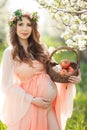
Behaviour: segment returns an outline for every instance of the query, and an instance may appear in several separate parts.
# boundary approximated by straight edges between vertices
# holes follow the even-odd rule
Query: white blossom
[[[87,0],[58,0],[60,1],[56,0],[55,1],[52,6],[52,9],[47,9],[53,14],[54,14],[55,17],[53,17],[57,19],[55,20],[60,20],[58,24],[59,24],[58,27],[61,26],[61,29],[62,27],[64,31],[62,32],[61,37],[62,38],[64,39],[67,46],[73,47],[78,49],[82,51],[82,50],[86,49],[87,41]],[[47,1],[54,1],[52,0],[44,0]],[[50,2],[47,3],[50,4]],[[38,0],[41,1],[43,0]]]
[[[65,5],[69,3],[69,1],[67,0],[62,0],[62,4]]]
[[[74,40],[68,39],[66,42],[67,46],[71,47],[72,48],[77,48],[78,44],[79,43],[72,41]]]
[[[52,46],[50,46],[48,50],[48,51],[50,54],[56,49]]]
[[[78,29],[78,25],[76,24],[72,24],[71,27],[72,30],[77,30]]]
[[[83,24],[80,24],[79,26],[79,30],[86,31],[87,31],[87,25]]]

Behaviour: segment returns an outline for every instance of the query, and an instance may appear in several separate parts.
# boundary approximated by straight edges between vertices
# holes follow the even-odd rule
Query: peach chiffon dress
[[[54,83],[46,72],[43,66],[39,61],[35,60],[32,61],[33,65],[32,67],[28,65],[30,64],[25,63],[21,63],[15,62],[12,60],[11,53],[11,47],[10,47],[5,50],[2,61],[1,70],[1,83],[0,90],[2,98],[1,99],[1,120],[7,125],[8,129],[9,130],[48,130],[48,117],[50,110],[37,107],[31,103],[33,97],[37,97],[37,96],[45,98],[52,99],[53,101],[51,108],[51,109],[55,114],[56,120],[58,124],[59,128],[59,130],[65,130],[65,126],[66,124],[67,118],[70,118],[72,113],[73,107],[73,99],[75,95],[75,85],[73,84]],[[53,117],[51,116],[49,121],[53,122]]]

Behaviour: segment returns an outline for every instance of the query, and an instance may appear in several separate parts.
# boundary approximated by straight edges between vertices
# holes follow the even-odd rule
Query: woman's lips
[[[27,33],[22,33],[22,35],[27,36],[29,34]]]

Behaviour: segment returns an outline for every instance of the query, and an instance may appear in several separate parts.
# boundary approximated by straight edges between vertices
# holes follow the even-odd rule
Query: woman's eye
[[[33,26],[31,24],[27,24],[27,26]]]
[[[22,25],[31,27],[32,25],[31,24],[27,24],[25,25],[22,23],[18,23],[19,26],[24,26]]]
[[[22,23],[17,24],[20,26],[21,26],[24,24]]]

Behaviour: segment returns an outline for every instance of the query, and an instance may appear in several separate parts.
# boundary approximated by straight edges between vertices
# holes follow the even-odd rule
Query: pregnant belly
[[[49,99],[53,101],[56,97],[57,93],[56,85],[55,84],[50,78],[47,74],[40,74],[42,75],[38,75],[37,80],[36,86],[38,87],[34,87],[37,88],[37,96],[42,97]],[[35,80],[34,79],[34,81],[35,81]],[[35,85],[34,84],[34,86],[35,86]],[[35,90],[36,89],[34,89],[34,90]]]
[[[47,74],[39,74],[41,75],[37,75],[32,78],[32,79],[27,82],[28,81],[22,82],[21,87],[28,93],[34,96],[35,97],[43,97],[49,99],[53,101],[56,97],[57,93],[56,85],[54,83],[49,77]]]
[[[46,97],[47,99],[51,99],[52,101],[56,98],[57,92],[56,86],[53,81],[49,80],[47,82],[47,86]]]

